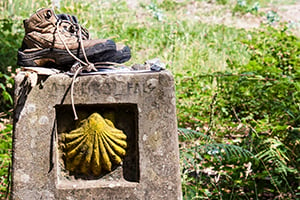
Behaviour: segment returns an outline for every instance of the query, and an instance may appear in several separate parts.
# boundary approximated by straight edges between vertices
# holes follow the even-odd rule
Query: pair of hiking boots
[[[88,71],[97,69],[93,66],[99,63],[105,64],[114,63],[123,63],[127,61],[131,58],[130,48],[128,46],[120,45],[116,45],[114,41],[106,39],[90,39],[89,32],[84,28],[80,26],[76,17],[65,14],[56,15],[52,9],[44,9],[40,9],[28,19],[24,20],[25,35],[22,43],[22,47],[18,50],[18,65],[25,67],[48,67],[60,69],[67,72],[71,67],[77,63],[79,63],[84,66],[93,65]]]

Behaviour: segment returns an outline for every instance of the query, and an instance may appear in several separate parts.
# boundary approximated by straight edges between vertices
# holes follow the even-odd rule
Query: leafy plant
[[[151,2],[147,7],[148,10],[152,13],[153,17],[159,21],[162,21],[163,19],[163,14],[162,10],[159,9],[155,3]]]
[[[0,122],[0,171],[0,181],[0,198],[5,198],[9,196],[10,182],[10,173],[11,159],[12,139],[12,125],[8,124],[4,125],[3,122]],[[5,126],[3,130],[1,126]]]
[[[251,13],[256,15],[260,15],[259,11],[260,7],[260,3],[257,1],[252,4],[251,4],[245,0],[237,0],[237,4],[236,2],[235,6],[232,11],[234,16],[237,13],[245,14],[246,13]]]
[[[253,163],[257,162],[254,155],[248,150],[232,144],[225,144],[216,142],[213,138],[202,133],[196,131],[180,128],[179,131],[179,140],[182,142],[180,146],[180,154],[182,165],[182,180],[183,194],[186,199],[196,199],[202,197],[213,199],[215,195],[227,199],[232,196],[237,185],[231,183],[234,183],[239,180],[231,173],[238,171],[248,176],[251,171],[243,169],[245,168],[244,164],[253,162]],[[228,193],[224,192],[224,190],[231,191]]]
[[[299,39],[286,33],[287,29],[284,27],[280,30],[269,27],[264,31],[252,34],[252,40],[243,42],[248,44],[249,49],[251,56],[249,63],[243,66],[238,66],[234,64],[228,63],[231,68],[239,69],[241,75],[234,78],[235,84],[230,83],[232,89],[226,90],[226,96],[231,97],[229,106],[234,107],[238,114],[239,119],[248,121],[252,119],[256,120],[265,119],[277,125],[289,125],[294,126],[299,123],[299,89],[298,81],[300,77],[299,71],[300,69],[300,43]],[[280,132],[282,129],[286,132],[285,128],[278,126]],[[229,81],[227,76],[224,80]]]
[[[280,19],[279,15],[275,11],[271,10],[272,11],[268,11],[266,15],[267,21],[269,24],[272,24],[279,21]]]
[[[299,171],[299,159],[295,156],[299,154],[299,133],[297,133],[300,118],[299,69],[300,50],[298,38],[287,33],[287,28],[283,26],[279,28],[269,27],[264,27],[259,31],[248,34],[247,40],[240,38],[241,43],[247,45],[250,56],[248,63],[240,64],[231,59],[227,59],[228,67],[228,72],[217,72],[209,74],[195,75],[191,77],[182,77],[177,87],[181,89],[178,94],[178,106],[181,111],[178,125],[193,128],[204,132],[212,138],[208,141],[217,141],[217,145],[206,141],[206,145],[198,142],[196,146],[189,146],[187,150],[181,150],[187,154],[184,164],[190,163],[190,169],[197,170],[197,166],[192,167],[195,160],[199,162],[203,168],[207,162],[202,163],[205,158],[202,154],[205,147],[209,148],[207,157],[220,165],[215,164],[212,169],[216,173],[220,173],[226,165],[228,160],[220,159],[227,155],[234,157],[234,149],[233,144],[243,149],[247,149],[260,162],[251,162],[251,170],[252,178],[241,182],[242,177],[237,175],[246,171],[236,164],[243,161],[239,159],[230,159],[233,168],[229,169],[230,175],[220,176],[219,182],[203,188],[207,184],[201,182],[202,190],[201,195],[212,195],[218,192],[218,197],[224,198],[224,196],[232,198],[241,197],[246,194],[248,198],[274,197],[292,199],[296,196]],[[193,185],[184,185],[184,189],[199,190],[198,182],[194,179]],[[230,189],[220,183],[225,180],[235,187]],[[221,193],[218,186],[229,191],[230,194]],[[184,170],[184,178],[191,179]],[[236,188],[238,193],[232,193]]]
[[[290,137],[289,126],[294,127],[299,125],[300,113],[299,73],[300,69],[300,43],[299,39],[294,36],[287,34],[287,28],[284,26],[278,29],[269,26],[259,33],[252,33],[252,39],[243,42],[248,45],[251,56],[249,64],[240,66],[233,63],[228,63],[229,67],[234,68],[239,70],[241,76],[231,77],[224,77],[222,80],[226,89],[220,89],[223,93],[222,100],[223,98],[222,109],[218,108],[223,116],[233,116],[237,122],[247,124],[255,133],[251,138],[256,154],[263,164],[257,168],[262,168],[262,173],[258,172],[257,180],[264,180],[270,177],[270,184],[274,186],[273,194],[277,194],[281,196],[288,193],[294,196],[296,178],[299,171],[297,157],[294,151],[300,145],[296,143],[286,143],[286,138]],[[226,111],[231,112],[223,112],[225,106]],[[285,190],[283,185],[288,186]],[[299,139],[299,135],[295,137]]]
[[[16,60],[17,56],[16,52],[19,47],[21,42],[20,41],[22,36],[20,32],[19,31],[19,26],[18,28],[19,23],[14,20],[10,18],[1,19],[0,17],[0,43],[1,41],[0,52],[2,57],[0,60],[0,72],[6,73],[8,72],[6,68],[8,66],[16,66]]]
[[[5,111],[9,111],[13,104],[13,100],[11,94],[12,94],[13,82],[14,82],[12,78],[12,77],[9,76],[0,72],[0,89],[2,97],[0,101],[0,106],[1,110]]]
[[[0,92],[2,97],[0,101],[0,110],[3,111],[8,112],[11,108],[13,104],[12,94],[12,90],[14,81],[11,75],[16,69],[16,52],[20,44],[20,35],[18,32],[18,27],[13,19],[9,18],[1,19],[0,17],[0,52],[1,56],[0,63]]]

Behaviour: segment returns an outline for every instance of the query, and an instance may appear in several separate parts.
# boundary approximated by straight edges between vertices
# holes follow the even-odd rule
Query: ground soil
[[[223,24],[229,26],[240,28],[250,29],[259,27],[261,23],[265,23],[267,20],[265,13],[269,11],[273,11],[277,13],[281,22],[287,22],[291,25],[291,30],[295,35],[300,36],[300,0],[291,3],[286,5],[286,1],[282,0],[282,4],[278,0],[276,4],[269,4],[268,6],[260,8],[259,10],[262,14],[261,16],[248,13],[242,15],[238,14],[234,16],[232,13],[232,5],[219,5],[210,1],[213,3],[208,3],[208,1],[192,1],[185,6],[183,14],[187,16],[192,19],[205,23]],[[135,9],[140,9],[140,1],[132,0],[127,0],[128,8]],[[151,2],[150,0],[141,1],[144,5]],[[158,0],[158,3],[164,1],[162,0]]]

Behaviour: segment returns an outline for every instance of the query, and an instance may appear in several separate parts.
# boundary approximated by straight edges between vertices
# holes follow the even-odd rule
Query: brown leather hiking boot
[[[116,63],[123,63],[127,61],[131,58],[131,52],[129,47],[121,44],[117,44],[116,48],[116,52],[115,50],[110,51],[110,50],[105,52],[99,56],[100,55],[96,56],[90,58],[90,61],[96,64],[100,62],[101,63],[105,62]],[[76,16],[67,14],[58,14],[57,16],[59,19],[66,20],[70,22],[79,26],[80,26],[78,20]],[[81,26],[82,37],[83,35],[83,40],[87,40],[90,39],[88,30],[82,27]]]
[[[65,20],[71,22],[71,23],[81,27],[81,31],[83,40],[87,40],[90,39],[89,31],[85,28],[79,25],[77,17],[73,15],[66,14],[62,13],[64,14],[59,14],[57,15],[58,19],[63,20]]]
[[[28,19],[24,20],[25,36],[21,48],[18,52],[18,65],[25,66],[45,66],[49,63],[53,63],[58,66],[62,66],[64,68],[74,64],[78,59],[83,60],[88,63],[88,59],[101,56],[104,52],[109,51],[116,52],[116,44],[111,40],[102,40],[104,39],[89,40],[82,32],[81,27],[67,20],[59,20],[52,9],[40,9]]]
[[[127,61],[131,58],[131,52],[129,47],[124,45],[118,44],[116,46],[116,51],[108,51],[104,52],[101,56],[95,56],[90,58],[90,61],[96,64],[98,63],[102,63],[106,62],[111,63],[123,63]]]

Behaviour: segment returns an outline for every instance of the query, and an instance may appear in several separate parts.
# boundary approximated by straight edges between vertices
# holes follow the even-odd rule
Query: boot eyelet
[[[51,11],[49,9],[46,13],[46,16],[44,16],[48,19],[50,19],[52,15]]]

